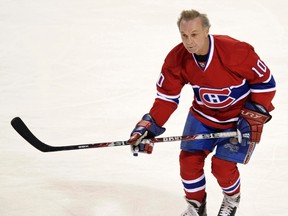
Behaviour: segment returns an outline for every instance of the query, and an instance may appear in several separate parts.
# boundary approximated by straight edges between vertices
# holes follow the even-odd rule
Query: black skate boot
[[[195,200],[192,200],[186,199],[187,203],[188,201],[188,206],[185,212],[182,213],[181,216],[207,216],[206,203],[206,194],[204,199],[205,200],[201,203]]]
[[[237,194],[230,196],[229,196],[225,194],[224,193],[224,197],[219,211],[218,216],[235,216],[238,205],[239,207],[240,197],[240,193],[237,193]]]

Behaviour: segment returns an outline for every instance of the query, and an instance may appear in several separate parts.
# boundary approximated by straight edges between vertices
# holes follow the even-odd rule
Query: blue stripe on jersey
[[[183,187],[184,185],[184,190],[188,192],[196,192],[204,189],[206,184],[206,180],[204,175],[203,174],[200,178],[193,180],[186,180],[182,179]]]
[[[178,106],[179,102],[180,94],[178,95],[173,96],[169,95],[166,95],[159,92],[157,92],[157,98],[161,98],[160,99],[174,103],[176,103]]]
[[[266,92],[275,91],[276,89],[276,83],[273,76],[271,75],[267,81],[262,83],[254,84],[251,85],[251,91],[253,92],[257,92],[255,93],[260,92],[258,93],[262,92]]]

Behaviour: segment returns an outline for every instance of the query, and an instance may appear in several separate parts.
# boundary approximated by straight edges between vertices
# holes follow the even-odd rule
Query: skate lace
[[[225,196],[219,212],[219,215],[217,216],[230,216],[232,213],[235,207],[236,208],[237,208],[239,204],[239,198],[238,198],[234,200],[230,199],[226,196]]]
[[[223,204],[221,207],[219,214],[219,216],[230,216],[230,215],[232,212],[234,208],[228,205]]]

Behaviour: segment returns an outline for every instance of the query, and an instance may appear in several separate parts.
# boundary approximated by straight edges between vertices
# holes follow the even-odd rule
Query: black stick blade
[[[105,142],[100,143],[84,144],[69,145],[63,146],[54,146],[46,144],[39,140],[30,130],[25,124],[20,117],[16,117],[12,119],[11,124],[16,131],[29,143],[37,149],[43,152],[54,152],[59,151],[76,150],[92,148],[99,148],[106,147],[121,146],[130,145],[125,141]]]
[[[16,131],[28,142],[33,146],[39,150],[43,152],[46,152],[53,151],[53,147],[46,144],[42,142],[33,134],[32,133],[22,120],[20,117],[16,117],[11,120],[11,124]]]

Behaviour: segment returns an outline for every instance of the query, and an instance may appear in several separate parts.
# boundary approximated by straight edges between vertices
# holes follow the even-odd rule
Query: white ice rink
[[[137,158],[132,156],[129,147],[122,147],[82,150],[53,153],[43,153],[35,149],[17,134],[10,125],[11,118],[19,115],[41,141],[54,145],[65,145],[109,141],[126,140],[137,121],[149,110],[154,100],[156,81],[166,54],[181,40],[175,22],[183,9],[196,9],[208,14],[212,25],[210,33],[217,34],[225,34],[251,43],[273,73],[277,82],[277,94],[274,100],[275,110],[271,113],[274,119],[265,126],[262,141],[257,147],[249,164],[239,166],[242,176],[242,199],[237,216],[280,216],[288,215],[288,156],[288,130],[288,86],[287,82],[288,58],[288,16],[287,12],[288,4],[286,0],[244,0],[240,1],[218,0],[135,0],[0,0],[0,200],[0,216],[177,216],[186,208],[178,168],[179,142],[156,144],[152,155],[141,155]],[[181,135],[183,126],[193,95],[191,87],[187,86],[183,91],[179,108],[172,116],[165,126],[167,130],[164,136]],[[221,191],[210,171],[210,156],[206,163],[208,202],[208,215],[212,216],[217,214],[222,198]]]

